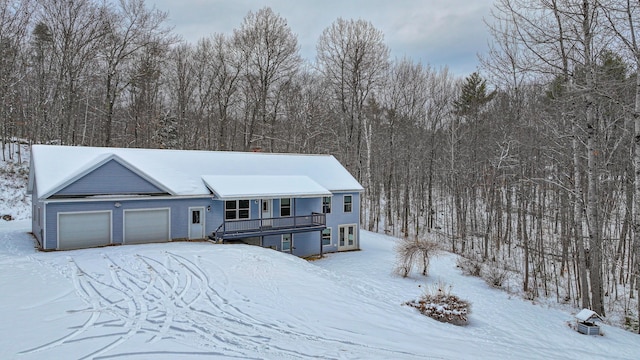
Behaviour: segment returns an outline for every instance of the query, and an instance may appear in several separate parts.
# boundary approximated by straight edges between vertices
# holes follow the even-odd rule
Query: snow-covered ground
[[[640,355],[639,336],[611,326],[603,326],[604,336],[583,336],[566,325],[574,319],[570,313],[539,306],[490,288],[481,279],[463,276],[455,266],[455,256],[446,254],[432,261],[430,277],[416,275],[406,280],[392,275],[394,238],[362,231],[362,251],[336,254],[311,262],[272,250],[252,246],[178,242],[165,244],[121,246],[61,252],[38,252],[29,233],[29,220],[0,222],[0,358],[36,359],[77,358],[115,359],[236,358],[289,359],[308,358],[343,359],[637,359]],[[425,286],[443,281],[453,286],[453,293],[473,303],[469,326],[463,327],[437,322],[402,304],[421,295]]]
[[[18,145],[14,144],[5,144],[5,146],[0,148],[0,217],[7,216],[18,220],[31,218],[31,198],[26,193],[28,181],[29,161],[30,152],[27,144],[21,144],[18,153]]]
[[[455,256],[448,254],[433,260],[429,277],[400,278],[393,275],[395,238],[362,231],[362,251],[329,255],[320,260],[310,262],[271,250],[251,246],[180,242],[165,244],[123,246],[61,252],[38,252],[30,234],[30,199],[25,193],[28,162],[19,163],[15,147],[4,149],[15,153],[11,160],[0,163],[0,215],[8,215],[17,220],[0,222],[0,359],[87,358],[105,359],[246,358],[275,359],[319,358],[334,359],[475,359],[489,358],[526,359],[640,359],[639,336],[611,326],[603,326],[604,337],[580,335],[568,326],[574,319],[569,312],[534,304],[489,287],[481,279],[463,276],[455,266]],[[440,281],[453,286],[452,293],[472,302],[470,326],[462,327],[437,322],[402,304],[419,297],[424,289]],[[22,145],[22,160],[28,160],[28,146]]]

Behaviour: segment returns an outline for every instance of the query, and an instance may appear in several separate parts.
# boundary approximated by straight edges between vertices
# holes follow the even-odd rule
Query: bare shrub
[[[480,277],[482,269],[482,265],[479,261],[459,256],[456,262],[456,266],[462,270],[463,274],[478,277]]]
[[[422,314],[430,317],[438,321],[448,323],[459,326],[467,325],[471,305],[469,302],[451,294],[451,286],[441,282],[427,289],[423,295],[417,300],[407,302],[404,304],[410,306],[419,310]]]
[[[398,243],[395,248],[397,262],[396,263],[395,273],[403,277],[409,276],[414,266],[418,267],[422,267],[422,275],[427,276],[428,272],[430,257],[436,254],[437,250],[437,244],[423,239],[414,239],[412,240],[404,238]]]
[[[508,272],[504,269],[500,267],[496,264],[492,264],[495,266],[489,266],[482,276],[489,285],[493,287],[498,288],[502,287],[504,283],[508,276]]]

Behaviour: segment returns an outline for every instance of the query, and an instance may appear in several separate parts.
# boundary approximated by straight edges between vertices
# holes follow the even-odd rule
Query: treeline
[[[481,71],[459,80],[444,68],[434,68],[411,59],[391,59],[382,33],[365,20],[336,19],[319,37],[315,62],[302,60],[296,38],[285,19],[268,8],[250,12],[231,34],[213,34],[193,44],[178,39],[167,25],[165,13],[147,7],[143,0],[99,1],[15,0],[0,2],[0,122],[3,147],[18,138],[33,142],[77,145],[311,153],[332,153],[365,185],[362,222],[367,229],[409,237],[441,234],[449,249],[490,266],[520,272],[523,290],[529,297],[548,296],[604,314],[612,310],[630,326],[637,326],[637,296],[640,238],[640,96],[638,32],[640,4],[621,0],[602,2],[591,0],[498,0],[487,23],[493,37],[491,50],[481,61]]]

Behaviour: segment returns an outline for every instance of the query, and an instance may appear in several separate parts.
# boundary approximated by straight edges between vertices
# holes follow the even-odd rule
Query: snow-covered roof
[[[595,319],[601,319],[601,317],[594,311],[584,308],[586,309],[582,309],[579,313],[575,315],[576,319],[580,321],[587,321]]]
[[[331,192],[306,176],[252,175],[206,175],[201,177],[207,186],[218,198],[225,199],[258,198],[275,198],[291,196],[296,197],[309,197],[330,196]]]
[[[96,168],[96,164],[103,163],[107,159],[116,159],[133,171],[175,195],[202,195],[211,194],[202,176],[210,180],[210,176],[234,176],[238,181],[241,177],[260,176],[278,176],[292,185],[295,179],[286,177],[305,177],[309,179],[300,182],[293,191],[302,191],[300,184],[308,188],[304,191],[318,193],[346,191],[363,191],[362,187],[352,175],[332,155],[310,155],[182,150],[84,147],[45,145],[32,145],[29,187],[31,191],[36,186],[40,195],[49,194],[78,179]],[[265,193],[276,188],[267,189],[265,184],[250,184],[256,188],[243,190],[247,193]],[[214,179],[219,188],[224,187],[228,193],[238,190],[225,185],[223,179]]]
[[[118,155],[104,153],[98,156],[82,166],[78,167],[73,173],[69,174],[65,181],[58,184],[46,192],[47,193],[40,191],[40,197],[46,198],[56,193],[80,178],[103,165],[112,160],[117,162],[136,174],[159,188],[164,190],[168,193],[172,193],[171,190],[166,188],[165,186],[122,159]]]

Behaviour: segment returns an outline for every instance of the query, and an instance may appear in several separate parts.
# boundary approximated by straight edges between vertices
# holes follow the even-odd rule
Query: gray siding
[[[94,195],[135,194],[164,194],[166,192],[141,177],[114,160],[111,160],[103,165],[59,191],[54,195],[65,195],[69,196],[86,195]]]

